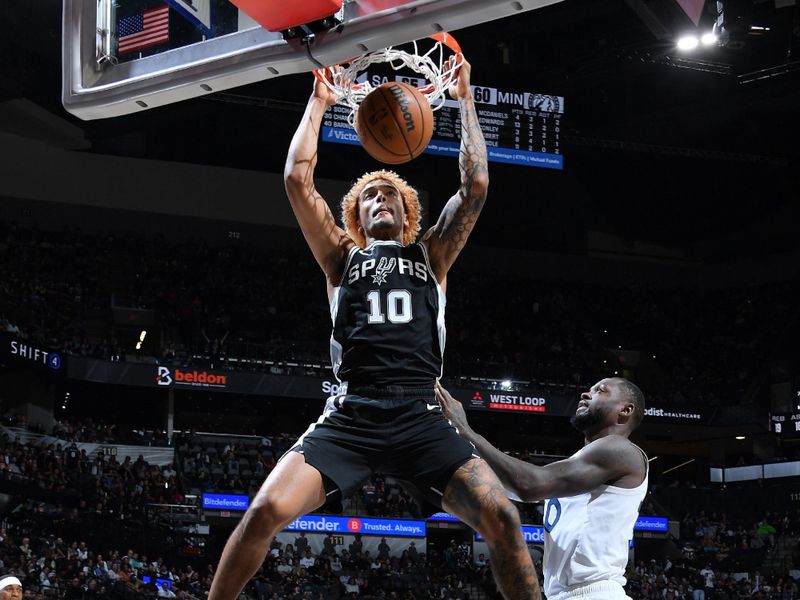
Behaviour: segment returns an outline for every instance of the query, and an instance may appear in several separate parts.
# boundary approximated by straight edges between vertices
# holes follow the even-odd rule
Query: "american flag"
[[[120,54],[134,51],[169,40],[169,9],[166,5],[159,8],[150,9],[140,13],[120,19],[118,30],[118,48]]]

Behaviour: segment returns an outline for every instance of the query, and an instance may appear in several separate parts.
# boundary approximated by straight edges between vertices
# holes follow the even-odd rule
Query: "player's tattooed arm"
[[[349,237],[337,224],[331,211],[321,194],[317,190],[314,183],[314,171],[318,156],[318,137],[325,110],[335,102],[335,98],[325,85],[316,80],[314,90],[309,100],[305,112],[292,140],[287,157],[284,174],[285,186],[290,203],[303,233],[315,258],[325,273],[331,285],[338,285],[336,279],[340,277],[347,250],[352,243]]]
[[[451,88],[451,94],[458,99],[461,113],[461,142],[459,158],[459,165],[461,180],[458,192],[448,201],[437,222],[425,235],[424,240],[428,247],[432,268],[440,283],[464,246],[474,226],[486,200],[489,179],[486,143],[480,126],[469,83],[470,65],[465,61],[462,66],[457,84]]]
[[[643,460],[641,451],[626,438],[619,435],[609,435],[592,441],[570,458],[554,462],[544,466],[537,466],[504,453],[471,428],[467,420],[463,405],[438,383],[435,387],[436,396],[444,414],[460,435],[472,443],[482,458],[487,462],[506,489],[522,501],[531,502],[549,498],[572,496],[591,491],[601,485],[618,485],[622,487],[634,487],[640,484],[647,472],[647,463]]]
[[[459,160],[461,184],[458,194],[446,205],[442,216],[446,218],[442,225],[441,234],[454,258],[463,248],[470,233],[475,224],[487,197],[488,183],[487,151],[484,137],[479,125],[477,111],[471,98],[467,99],[460,99],[462,127]]]

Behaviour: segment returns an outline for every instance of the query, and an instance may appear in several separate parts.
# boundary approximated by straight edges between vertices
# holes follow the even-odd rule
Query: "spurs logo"
[[[386,257],[382,257],[379,262],[375,272],[373,275],[373,283],[380,285],[386,282],[386,278],[394,269],[396,265],[396,258],[387,259]]]

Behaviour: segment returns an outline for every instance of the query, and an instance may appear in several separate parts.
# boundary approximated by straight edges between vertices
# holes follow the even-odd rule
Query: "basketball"
[[[371,156],[382,163],[397,164],[408,162],[421,154],[430,142],[433,129],[433,112],[427,99],[413,86],[400,82],[387,82],[374,90],[363,99],[356,113],[356,128],[361,144]]]

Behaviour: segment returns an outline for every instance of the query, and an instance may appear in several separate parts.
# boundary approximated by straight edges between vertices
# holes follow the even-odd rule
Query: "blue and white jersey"
[[[639,514],[640,506],[647,492],[648,475],[639,486],[629,489],[606,485],[601,485],[590,492],[570,497],[548,499],[545,504],[544,515],[545,540],[544,551],[545,594],[549,599],[579,586],[604,581],[612,581],[624,586],[626,582],[624,575],[629,556],[629,543],[633,536],[633,529]]]

